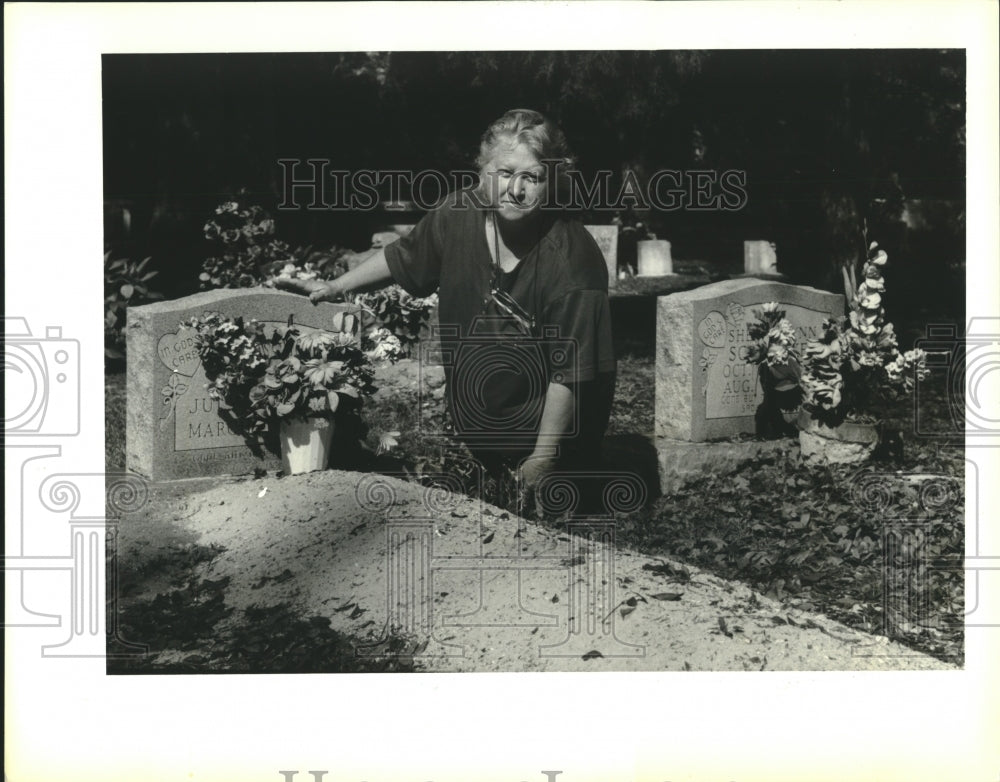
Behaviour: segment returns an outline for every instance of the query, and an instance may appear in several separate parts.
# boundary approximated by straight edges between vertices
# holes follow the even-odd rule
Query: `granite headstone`
[[[609,278],[608,282],[610,288],[616,284],[618,278],[617,265],[617,250],[619,229],[617,225],[585,225],[586,229],[595,240],[604,256],[608,269]]]
[[[721,439],[755,432],[754,415],[763,398],[757,367],[745,360],[745,350],[750,342],[746,325],[754,320],[753,310],[772,300],[780,304],[797,330],[801,345],[818,336],[823,320],[844,315],[844,296],[815,289],[750,278],[741,278],[716,283],[685,292],[659,297],[657,315],[655,433],[657,437],[694,442]]]
[[[322,329],[330,326],[335,312],[354,308],[349,305],[326,303],[312,305],[306,297],[271,289],[257,288],[205,292],[175,300],[127,309],[127,371],[126,468],[156,481],[252,472],[255,468],[278,469],[281,461],[275,453],[256,458],[239,434],[233,433],[218,413],[218,401],[210,398],[205,388],[207,381],[196,347],[194,330],[181,326],[182,321],[211,312],[233,317],[255,318],[268,326],[286,326],[291,315],[294,324],[304,329]]]

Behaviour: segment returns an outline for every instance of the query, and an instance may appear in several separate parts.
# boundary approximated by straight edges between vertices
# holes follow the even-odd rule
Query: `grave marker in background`
[[[254,318],[270,326],[286,326],[290,315],[298,327],[320,329],[330,327],[334,313],[352,307],[348,305],[327,303],[313,305],[305,297],[267,288],[214,290],[171,301],[127,309],[127,373],[126,468],[156,481],[251,472],[257,467],[280,469],[280,459],[271,453],[261,459],[253,455],[241,436],[233,433],[218,413],[218,401],[210,399],[204,385],[208,382],[195,346],[195,330],[179,327],[182,321],[211,312],[233,317]]]
[[[776,246],[773,242],[762,240],[749,240],[744,242],[744,275],[777,278],[782,276],[778,270]]]
[[[772,300],[779,303],[799,332],[800,344],[818,336],[823,320],[844,314],[844,296],[810,288],[745,277],[707,285],[691,291],[658,297],[657,313],[655,437],[661,492],[669,493],[706,474],[734,473],[762,453],[775,453],[796,446],[789,440],[741,440],[726,439],[755,432],[755,413],[763,398],[757,367],[745,361],[745,348],[750,342],[746,325],[754,319],[753,310]]]
[[[596,241],[605,259],[608,269],[609,278],[608,282],[610,288],[616,284],[618,278],[617,267],[617,249],[619,229],[617,225],[586,225],[586,229]]]
[[[844,315],[844,296],[811,288],[748,278],[741,278],[711,284],[691,291],[659,297],[657,313],[656,402],[656,436],[696,442],[755,433],[754,414],[763,397],[756,366],[745,361],[745,351],[750,342],[746,325],[754,319],[753,310],[772,300],[780,304],[799,333],[800,345],[818,336],[823,320]]]
[[[671,247],[670,241],[654,239],[652,240],[640,240],[637,244],[637,273],[640,277],[673,275]]]

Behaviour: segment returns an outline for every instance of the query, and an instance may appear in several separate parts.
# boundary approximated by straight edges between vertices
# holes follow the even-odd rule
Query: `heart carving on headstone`
[[[698,334],[702,342],[709,347],[718,348],[725,347],[727,330],[724,316],[719,311],[710,311],[702,320],[697,327]]]
[[[195,330],[181,327],[178,332],[163,334],[157,342],[157,353],[162,362],[171,370],[188,377],[192,377],[201,363],[196,344]]]

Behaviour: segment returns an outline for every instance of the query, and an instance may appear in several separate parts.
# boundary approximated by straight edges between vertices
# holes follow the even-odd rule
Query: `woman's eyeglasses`
[[[489,217],[493,228],[495,247],[495,256],[493,260],[493,278],[490,288],[491,299],[500,311],[515,322],[525,336],[534,337],[536,321],[534,317],[529,315],[511,295],[499,287],[498,280],[500,269],[499,261],[500,255],[500,248],[499,231],[495,215]],[[535,269],[537,285],[537,263]]]

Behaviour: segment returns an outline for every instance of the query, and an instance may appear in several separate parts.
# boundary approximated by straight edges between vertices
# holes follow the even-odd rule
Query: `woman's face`
[[[530,148],[523,144],[500,144],[497,148],[490,162],[483,172],[484,186],[499,218],[509,221],[520,221],[535,214],[544,202],[547,185],[546,177],[547,172]]]

